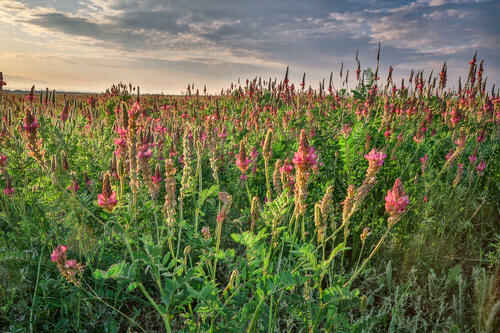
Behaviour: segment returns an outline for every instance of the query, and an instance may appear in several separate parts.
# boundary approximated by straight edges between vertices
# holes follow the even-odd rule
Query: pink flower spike
[[[107,197],[103,194],[98,194],[98,205],[111,212],[113,210],[117,203],[116,194],[116,192],[112,192],[110,196],[108,197]]]
[[[482,174],[483,170],[484,171],[486,167],[486,163],[483,159],[478,165],[476,168],[479,173]]]
[[[5,195],[10,196],[14,194],[15,190],[10,186],[6,187],[3,191]]]
[[[404,191],[402,184],[399,178],[397,178],[392,189],[388,191],[385,200],[385,207],[386,211],[391,217],[395,217],[400,215],[405,212],[407,207],[409,203],[409,198]]]
[[[428,159],[428,154],[425,154],[424,157],[422,157],[420,158],[421,164],[422,173],[424,173],[425,170],[427,165]]]
[[[370,165],[374,164],[372,165],[379,167],[383,165],[384,161],[387,156],[386,154],[380,151],[376,151],[375,149],[372,149],[369,153],[364,156],[369,162]]]
[[[141,159],[149,159],[152,155],[152,151],[149,149],[145,149],[138,152],[138,158]]]
[[[159,177],[154,175],[153,174],[152,179],[153,183],[156,185],[160,184],[162,180],[162,178],[160,175]]]
[[[79,268],[78,265],[77,261],[73,259],[69,260],[66,260],[65,265],[64,263],[65,268],[72,269],[77,269]]]
[[[67,187],[67,190],[72,191],[74,193],[79,192],[77,191],[81,188],[80,187],[77,181],[76,180],[72,180],[74,181]]]
[[[54,262],[58,262],[65,258],[67,249],[67,246],[63,245],[58,245],[53,251],[51,255],[51,261]]]
[[[0,155],[0,167],[5,167],[6,165],[7,160],[7,156],[5,155]]]

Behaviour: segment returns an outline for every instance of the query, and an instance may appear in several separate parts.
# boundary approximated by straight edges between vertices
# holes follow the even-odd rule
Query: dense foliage
[[[500,251],[500,101],[497,91],[486,91],[482,62],[476,63],[476,55],[470,63],[468,79],[455,90],[446,89],[446,64],[438,77],[412,72],[406,84],[392,81],[392,67],[384,83],[376,72],[357,70],[356,88],[350,91],[321,83],[319,89],[305,88],[305,75],[298,87],[288,81],[288,69],[283,81],[254,79],[211,96],[189,87],[186,96],[142,96],[133,85],[117,84],[99,96],[57,95],[53,90],[19,96],[3,93],[0,102],[0,166],[3,191],[0,195],[0,332],[353,332],[496,331],[500,325],[500,272],[498,268]]]

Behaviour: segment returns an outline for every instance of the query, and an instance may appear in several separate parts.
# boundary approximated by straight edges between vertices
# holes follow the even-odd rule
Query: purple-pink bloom
[[[428,159],[428,154],[425,154],[424,156],[420,158],[421,164],[421,168],[423,174],[425,170],[427,165]]]
[[[384,161],[387,156],[386,154],[380,151],[376,151],[375,149],[372,149],[369,153],[364,156],[369,162],[369,164],[375,166],[379,167],[383,165]]]
[[[136,101],[133,105],[131,109],[128,112],[130,116],[136,115],[141,111],[141,107],[138,101]]]
[[[403,213],[406,209],[409,203],[409,198],[404,191],[402,184],[399,178],[397,178],[392,189],[388,190],[387,194],[385,198],[385,207],[386,211],[391,217],[399,215]]]
[[[292,162],[296,165],[297,168],[304,168],[312,167],[316,165],[318,161],[318,157],[313,147],[308,147],[304,150],[303,150],[299,148],[299,151],[295,152],[294,155]]]
[[[66,257],[67,246],[63,245],[58,245],[53,251],[50,257],[52,262],[63,262]]]
[[[138,153],[138,158],[141,159],[148,159],[152,156],[152,152],[151,149],[147,148],[145,149],[141,149]]]
[[[79,269],[79,266],[76,260],[72,259],[65,261],[64,267],[68,269]]]
[[[75,193],[80,189],[80,187],[77,181],[75,180],[73,180],[71,184],[67,187],[67,190],[71,191]]]
[[[152,182],[156,185],[160,184],[162,180],[162,177],[160,176],[153,175],[152,178]]]
[[[117,204],[116,193],[114,192],[113,191],[109,197],[106,197],[103,193],[99,194],[98,195],[98,205],[111,212]]]
[[[5,195],[9,196],[13,195],[15,191],[14,188],[13,189],[11,185],[8,185],[3,191]]]
[[[0,155],[0,167],[4,167],[6,166],[7,156],[5,155]]]
[[[486,166],[486,163],[483,159],[478,165],[476,168],[477,170],[480,174],[485,170]]]

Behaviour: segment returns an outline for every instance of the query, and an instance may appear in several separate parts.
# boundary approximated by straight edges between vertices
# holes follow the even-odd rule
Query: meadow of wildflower
[[[347,74],[340,69],[340,88],[325,80],[313,89],[304,75],[301,82],[291,83],[287,71],[278,79],[253,78],[241,84],[232,83],[217,95],[210,95],[189,84],[185,96],[141,95],[139,87],[119,82],[102,94],[74,95],[34,89],[25,95],[2,92],[0,99],[0,332],[485,332],[500,332],[500,97],[494,85],[487,88],[483,63],[474,54],[463,79],[449,87],[446,63],[438,75],[414,72],[400,82],[392,80],[392,66],[384,76],[378,69],[362,71],[358,60],[349,90]]]

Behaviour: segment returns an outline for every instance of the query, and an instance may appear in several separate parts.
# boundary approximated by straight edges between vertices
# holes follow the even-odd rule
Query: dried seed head
[[[363,242],[361,243],[365,243],[367,238],[370,234],[370,228],[366,227],[365,227],[362,232],[360,236],[361,241]]]
[[[220,201],[222,201],[223,205],[223,206],[230,207],[232,202],[232,197],[229,193],[225,192],[219,192],[219,194],[218,196]]]
[[[184,248],[183,254],[184,252],[184,256],[188,256],[191,252],[191,247],[192,246],[188,245]]]
[[[203,236],[203,237],[205,240],[209,240],[211,237],[210,230],[208,226],[204,226],[203,228],[202,226],[201,232]]]
[[[172,161],[170,158],[165,160],[165,173],[166,177],[170,177],[175,175],[176,171],[176,170],[173,159]]]
[[[272,152],[272,129],[268,129],[264,142],[263,151],[263,158],[268,160],[271,158]]]
[[[325,221],[331,214],[332,210],[333,196],[334,186],[330,185],[327,189],[321,201],[321,203],[320,207],[323,218]]]
[[[326,225],[324,222],[324,217],[322,218],[321,208],[321,204],[320,203],[316,203],[314,207],[314,222],[317,235],[317,242],[321,244],[325,238]]]
[[[352,208],[354,203],[355,195],[355,186],[352,184],[350,184],[347,190],[347,193],[345,198],[342,204],[343,204],[343,210],[342,217],[343,221],[341,221],[345,224],[347,223],[351,215]]]
[[[256,196],[255,195],[252,199],[250,213],[251,218],[251,222],[250,231],[253,232],[255,228],[256,222],[259,216],[260,206],[259,198]]]

